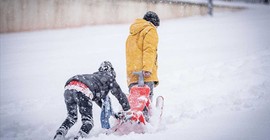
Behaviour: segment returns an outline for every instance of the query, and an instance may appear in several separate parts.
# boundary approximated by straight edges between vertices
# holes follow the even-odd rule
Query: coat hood
[[[151,23],[143,19],[136,19],[134,23],[130,26],[130,34],[134,35],[140,32],[148,26],[151,26],[155,28],[155,26]]]

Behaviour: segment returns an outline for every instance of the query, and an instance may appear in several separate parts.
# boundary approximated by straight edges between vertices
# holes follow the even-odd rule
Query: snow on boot
[[[86,138],[87,136],[87,134],[81,130],[80,130],[76,136],[75,135],[74,140],[78,140],[82,138]]]

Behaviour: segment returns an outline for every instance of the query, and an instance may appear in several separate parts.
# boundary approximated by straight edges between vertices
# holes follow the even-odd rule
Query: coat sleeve
[[[120,87],[116,81],[115,80],[110,84],[111,92],[118,100],[122,107],[124,111],[126,111],[130,109],[130,106],[128,100],[126,96],[122,91]]]
[[[143,44],[143,70],[146,71],[152,72],[152,70],[156,62],[157,53],[158,37],[156,29],[152,28],[146,33]]]

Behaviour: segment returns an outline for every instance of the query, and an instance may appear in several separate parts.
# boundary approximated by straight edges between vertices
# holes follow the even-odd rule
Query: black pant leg
[[[66,90],[64,94],[65,102],[68,116],[67,117],[60,127],[57,131],[58,132],[62,133],[62,135],[66,135],[67,131],[76,123],[78,117],[77,116],[77,104],[76,97],[77,99],[77,94],[75,90]]]
[[[91,99],[83,94],[84,93],[79,92],[78,95],[79,104],[78,102],[79,110],[80,113],[82,118],[81,117],[82,121],[82,125],[80,130],[84,133],[87,134],[89,134],[90,131],[93,127],[94,126],[93,121],[92,107],[93,105]]]

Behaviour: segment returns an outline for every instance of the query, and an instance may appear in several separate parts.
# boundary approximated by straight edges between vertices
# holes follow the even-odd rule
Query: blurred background
[[[187,17],[197,15],[207,15],[209,12],[209,2],[215,3],[212,10],[216,12],[225,11],[232,11],[241,9],[241,7],[221,5],[217,4],[211,0],[0,0],[1,4],[0,11],[0,33],[18,32],[25,31],[30,31],[46,29],[65,28],[77,27],[101,24],[108,24],[129,23],[136,18],[141,17],[147,11],[151,10],[156,12],[162,20],[167,19]],[[237,0],[237,1],[257,3],[268,3],[268,0]],[[223,2],[219,0],[218,2]]]

